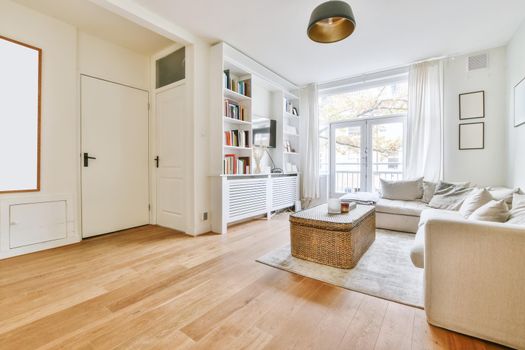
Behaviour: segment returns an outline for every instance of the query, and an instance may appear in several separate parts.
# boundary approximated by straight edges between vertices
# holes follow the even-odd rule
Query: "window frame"
[[[0,40],[4,40],[36,51],[38,55],[38,75],[37,84],[38,88],[37,95],[37,105],[36,128],[37,132],[36,139],[36,183],[34,188],[0,190],[0,194],[34,192],[39,192],[41,189],[41,131],[42,99],[42,61],[43,51],[41,48],[16,40],[0,35]]]

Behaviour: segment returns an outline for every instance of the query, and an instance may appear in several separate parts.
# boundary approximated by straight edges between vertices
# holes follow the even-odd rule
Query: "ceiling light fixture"
[[[308,37],[315,42],[324,43],[333,43],[342,40],[351,35],[354,31],[356,23],[352,10],[349,4],[343,1],[334,1],[328,1],[316,7],[311,15],[307,31]]]

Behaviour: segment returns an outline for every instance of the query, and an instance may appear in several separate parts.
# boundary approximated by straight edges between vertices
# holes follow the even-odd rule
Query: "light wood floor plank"
[[[428,325],[423,311],[333,286],[256,263],[254,259],[289,242],[289,226],[286,215],[279,215],[270,220],[258,220],[233,226],[225,236],[209,234],[193,238],[163,227],[145,226],[87,240],[77,244],[0,261],[0,348],[9,350],[42,349],[317,349],[504,349],[497,345]]]

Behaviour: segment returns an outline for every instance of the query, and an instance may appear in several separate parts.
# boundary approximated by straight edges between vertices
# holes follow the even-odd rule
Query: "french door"
[[[335,196],[350,192],[371,191],[378,191],[380,187],[380,178],[391,180],[400,180],[403,176],[405,129],[405,117],[395,116],[361,120],[337,122],[330,125],[330,194]]]

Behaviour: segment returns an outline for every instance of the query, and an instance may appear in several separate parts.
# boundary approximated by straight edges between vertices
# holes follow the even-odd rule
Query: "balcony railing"
[[[354,170],[336,170],[335,175],[335,191],[338,193],[356,192],[361,191],[361,172]],[[373,177],[373,183],[374,191],[378,191],[380,188],[380,178],[392,181],[402,180],[403,174],[400,163],[373,163],[374,170],[372,175]],[[338,163],[337,166],[360,166],[356,163]],[[392,170],[378,170],[385,167],[396,168]]]

